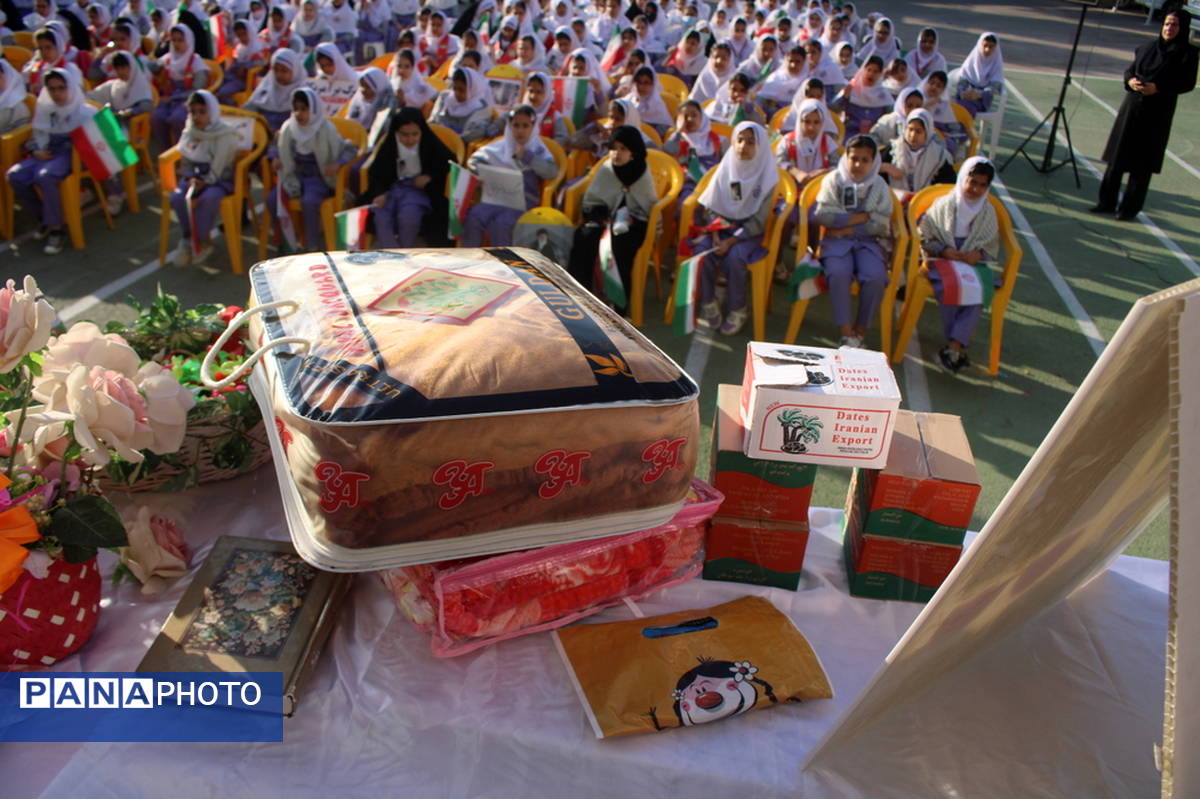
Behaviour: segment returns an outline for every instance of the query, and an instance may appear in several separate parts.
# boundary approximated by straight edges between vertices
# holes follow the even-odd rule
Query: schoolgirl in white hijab
[[[708,63],[708,59],[704,52],[703,41],[701,34],[693,29],[685,33],[678,44],[671,50],[664,64],[664,68],[669,70],[686,81],[690,79],[694,82],[695,78],[702,72]]]
[[[751,56],[754,49],[754,44],[747,34],[749,23],[744,17],[737,17],[733,22],[731,31],[726,41],[731,47],[735,61],[739,64]]]
[[[832,58],[842,74],[843,80],[847,82],[853,78],[858,69],[854,48],[849,42],[843,42],[836,46],[833,51]]]
[[[370,132],[381,111],[385,117],[394,103],[395,95],[385,72],[377,67],[369,67],[360,74],[356,92],[349,102],[347,118],[357,122],[366,130]]]
[[[924,79],[934,71],[947,71],[947,61],[938,48],[938,35],[936,29],[929,27],[921,29],[918,39],[918,45],[906,54],[905,59],[909,66],[910,74],[916,77],[919,81]],[[925,43],[932,38],[932,44],[928,53],[924,49]]]
[[[552,75],[565,75],[568,68],[568,61],[571,53],[582,46],[582,44],[572,28],[568,25],[561,25],[554,32],[554,44],[545,56],[547,69]]]
[[[292,113],[292,94],[298,89],[306,85],[307,79],[303,67],[303,59],[298,53],[287,48],[275,51],[270,60],[271,67],[258,83],[254,91],[244,107],[262,114],[272,130],[277,130]],[[277,73],[285,71],[290,74],[290,79],[282,82]]]
[[[738,64],[737,71],[749,77],[754,85],[758,85],[779,68],[783,61],[779,52],[778,43],[773,34],[767,34],[759,37],[751,56]],[[771,51],[768,56],[767,50]]]
[[[946,170],[948,175],[952,170],[950,156],[942,139],[937,135],[932,118],[928,111],[922,108],[908,114],[905,127],[919,121],[925,132],[924,143],[919,146],[913,146],[908,140],[908,135],[903,135],[892,143],[892,165],[902,173],[899,184],[893,177],[893,187],[903,189],[909,192],[916,192],[930,185],[938,178],[939,172]]]
[[[331,42],[323,42],[315,47],[317,67],[316,74],[309,82],[310,87],[316,92],[321,101],[327,116],[335,116],[357,91],[359,86],[359,73],[348,64],[337,45]],[[326,71],[326,61],[331,63],[330,71]]]
[[[706,65],[697,77],[689,94],[689,98],[701,103],[715,98],[720,90],[737,72],[736,64],[733,60],[731,48],[725,43],[719,43],[712,48]]]
[[[24,101],[26,96],[26,89],[24,80],[20,73],[6,60],[0,58],[0,135],[7,133],[27,123],[30,119],[30,112]]]
[[[825,109],[823,115],[823,130],[836,138],[838,129],[831,112],[823,99],[807,98],[807,78],[800,90],[794,96],[791,106],[791,113],[786,117],[781,129],[786,132],[795,128],[801,116],[800,110],[807,100],[814,99]]]
[[[797,39],[802,43],[812,40],[820,40],[824,32],[826,24],[826,16],[822,10],[818,8],[813,8],[803,14],[804,25],[798,32]]]
[[[209,240],[217,221],[220,201],[232,191],[232,174],[238,146],[238,132],[222,120],[217,98],[205,89],[189,94],[189,115],[178,145],[181,156],[177,169],[178,175],[177,188],[168,196],[183,235],[170,259],[177,266],[185,266],[208,257],[213,252]],[[192,105],[203,103],[207,113],[207,121],[203,128],[199,126],[190,111]]]
[[[402,49],[397,51],[386,71],[397,100],[401,105],[421,108],[428,102],[435,99],[438,93],[436,89],[424,80],[416,68],[417,60],[415,52],[410,49]]]
[[[527,76],[535,72],[544,72],[548,70],[546,62],[544,46],[536,35],[530,34],[521,37],[518,44],[518,57],[514,64]]]
[[[886,67],[894,59],[900,57],[900,48],[896,38],[893,23],[886,17],[880,17],[875,24],[874,33],[858,50],[857,56],[861,63],[873,55],[878,55]]]
[[[450,87],[439,93],[429,118],[430,122],[446,125],[460,134],[464,141],[473,141],[484,137],[491,121],[491,106],[493,99],[487,79],[480,73],[468,67],[460,67],[451,73]],[[463,96],[459,98],[455,85],[460,79],[466,87]]]
[[[957,92],[958,101],[974,114],[985,111],[990,107],[992,94],[999,90],[1004,81],[1003,59],[998,37],[995,33],[985,32],[979,38],[976,44],[963,63],[959,73]],[[990,55],[984,52],[990,49]]]
[[[304,234],[306,247],[311,251],[321,247],[321,231],[320,208],[323,201],[332,194],[338,163],[345,143],[325,114],[319,96],[310,88],[304,87],[293,92],[293,104],[301,102],[308,107],[307,120],[301,123],[301,112],[295,111],[281,127],[278,140],[279,177],[284,190],[290,197],[299,199],[304,220]],[[271,213],[273,217],[288,211],[277,207],[273,193],[268,199]]]
[[[323,11],[317,0],[304,0],[292,26],[292,32],[302,40],[307,51],[315,48],[320,42],[333,42],[334,36],[333,31],[327,20]]]
[[[756,94],[756,98],[761,101],[766,100],[778,105],[786,105],[796,96],[807,75],[806,63],[804,55],[788,53],[782,64],[763,81]]]
[[[629,95],[634,101],[642,121],[656,128],[661,133],[674,124],[674,120],[661,95],[662,89],[658,79],[658,73],[648,66],[643,66],[636,72],[634,82],[634,91]],[[648,91],[644,87],[644,81],[648,78],[653,81]]]
[[[123,50],[110,53],[103,59],[105,72],[117,75],[113,62],[119,54],[129,62],[129,80],[123,80],[118,76],[104,82],[88,93],[87,99],[100,105],[110,105],[115,112],[126,111],[153,103],[153,96],[147,72],[136,59],[135,54]]]
[[[779,179],[775,159],[770,149],[768,134],[762,126],[752,122],[741,122],[734,128],[731,138],[731,147],[722,158],[716,172],[698,199],[699,203],[716,215],[731,222],[740,222],[754,216],[766,200],[771,197]],[[756,142],[755,157],[747,161],[738,157],[735,144],[739,136],[746,130],[753,130]]]

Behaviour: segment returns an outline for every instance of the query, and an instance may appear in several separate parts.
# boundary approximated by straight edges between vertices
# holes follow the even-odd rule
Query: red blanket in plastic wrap
[[[379,573],[403,612],[420,629],[432,633],[432,652],[439,657],[455,656],[503,639],[562,626],[616,604],[693,578],[702,566],[706,522],[717,510],[724,496],[700,480],[694,480],[685,505],[669,523],[643,531],[501,555],[394,568]]]

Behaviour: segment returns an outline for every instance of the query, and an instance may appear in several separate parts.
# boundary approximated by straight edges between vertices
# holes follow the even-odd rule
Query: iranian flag
[[[359,251],[363,248],[370,212],[370,206],[360,206],[336,214],[337,240],[337,249],[345,251]]]
[[[730,125],[735,126],[746,120],[746,113],[743,104],[739,104],[735,110],[734,114],[732,116]]]
[[[106,180],[124,169],[137,163],[138,158],[111,109],[107,107],[96,112],[93,116],[71,132],[72,143],[87,168],[98,181]]]
[[[207,24],[212,46],[212,52],[214,60],[221,60],[232,54],[233,44],[228,35],[225,17],[223,13],[218,13],[208,19]]]
[[[789,280],[789,294],[794,301],[807,300],[827,292],[829,287],[820,262],[811,252],[806,251],[803,258],[798,262]]]
[[[291,252],[299,252],[300,248],[289,209],[290,198],[284,189],[281,180],[276,185],[276,205],[278,221],[281,233]]]
[[[479,183],[478,177],[464,167],[451,162],[447,185],[449,215],[448,236],[456,239],[463,234],[466,213],[471,205]]]
[[[986,308],[990,306],[994,292],[993,276],[990,267],[984,262],[972,266],[963,262],[944,259],[932,259],[927,262],[929,267],[937,272],[942,284],[941,303],[945,305],[958,306],[982,305]]]
[[[675,308],[672,326],[676,335],[688,335],[695,331],[695,321],[698,304],[699,278],[704,259],[711,249],[682,261],[679,266],[674,289],[674,304]]]
[[[626,307],[628,303],[625,287],[618,268],[612,247],[610,227],[606,225],[600,241],[599,252],[599,265],[602,276],[605,296],[617,307]]]
[[[698,183],[703,177],[705,172],[694,150],[689,156],[686,169],[686,177],[694,183]]]
[[[553,83],[554,105],[561,113],[570,118],[577,130],[583,126],[590,92],[589,78],[579,77],[561,76],[552,78]]]

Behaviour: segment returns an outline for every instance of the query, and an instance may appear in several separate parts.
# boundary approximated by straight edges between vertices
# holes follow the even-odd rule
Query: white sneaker
[[[106,203],[107,210],[110,216],[115,216],[120,213],[124,205],[125,200],[123,196],[119,195],[108,195]]]
[[[210,242],[202,245],[200,250],[198,253],[194,253],[191,260],[193,265],[199,265],[205,262],[214,252],[214,248]]]
[[[173,265],[177,267],[184,267],[189,266],[192,262],[192,254],[190,242],[186,240],[181,240],[170,256],[170,260]]]
[[[748,310],[744,307],[729,312],[719,330],[721,334],[728,336],[735,335],[740,332],[745,325],[748,319]]]
[[[48,255],[56,255],[62,252],[65,247],[67,237],[65,232],[61,231],[52,231],[48,234],[47,241],[43,248],[43,252]]]
[[[840,347],[855,348],[861,348],[863,344],[863,338],[856,335],[852,335],[850,336],[844,336],[840,338]]]

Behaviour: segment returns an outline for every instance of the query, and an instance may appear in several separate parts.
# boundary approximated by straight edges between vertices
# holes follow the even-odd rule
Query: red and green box
[[[959,417],[943,414],[899,411],[886,467],[881,470],[857,470],[855,478],[865,512],[863,531],[865,535],[886,537],[961,547],[980,492],[980,482],[971,450]]]
[[[713,431],[710,483],[726,496],[718,513],[723,516],[806,525],[817,467],[811,464],[768,460],[746,456],[743,452],[744,432],[739,407],[740,386],[722,384],[718,389],[718,399]]]
[[[706,546],[706,560],[703,573],[704,579],[730,581],[772,586],[793,590],[798,588],[809,532],[808,523],[788,523],[717,516],[710,520]]]
[[[848,495],[844,527],[844,553],[850,593],[862,597],[926,602],[931,597],[957,563],[963,547],[866,534],[863,528],[865,509],[855,485],[855,479]]]

